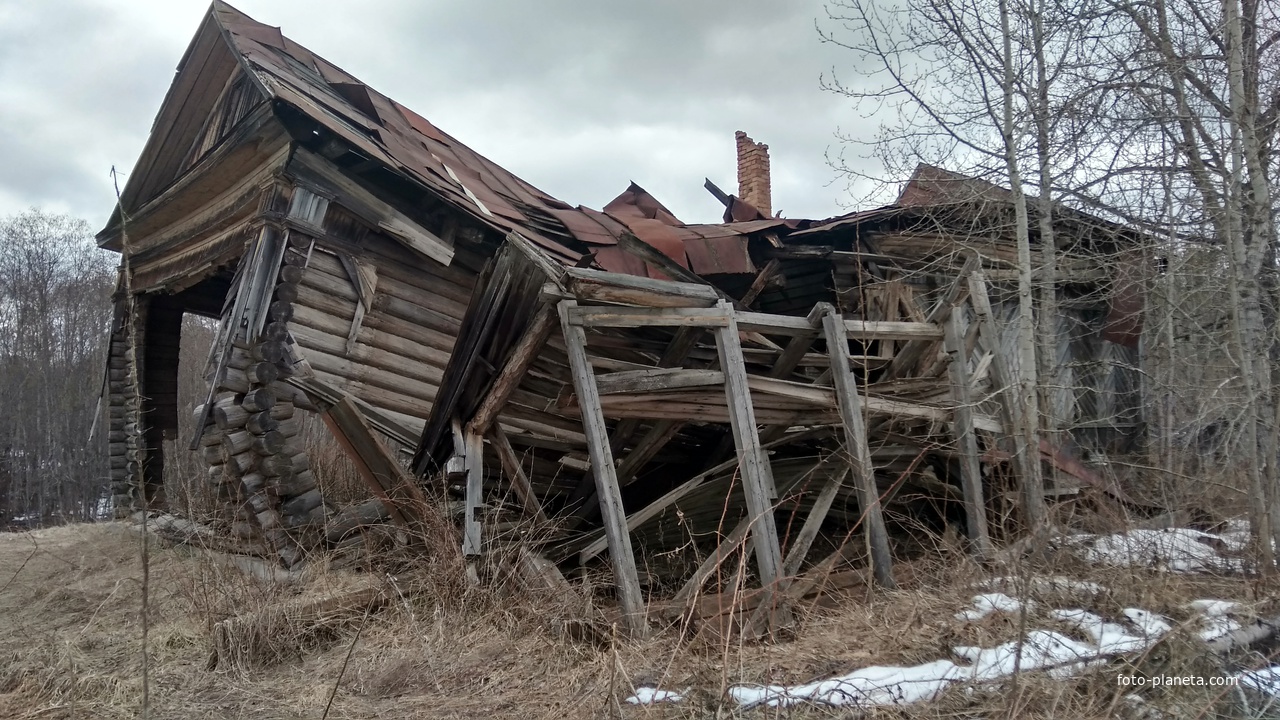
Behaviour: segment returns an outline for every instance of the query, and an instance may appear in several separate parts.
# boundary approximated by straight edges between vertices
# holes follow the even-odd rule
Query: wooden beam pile
[[[983,302],[969,303],[971,265],[938,293],[931,309],[904,318],[906,298],[893,297],[876,319],[849,316],[822,302],[806,317],[754,312],[724,300],[716,289],[694,283],[662,281],[584,269],[567,269],[562,282],[544,287],[544,299],[556,306],[561,330],[545,339],[541,362],[530,362],[546,336],[540,316],[482,401],[476,418],[459,417],[458,427],[482,428],[502,419],[503,402],[518,387],[550,387],[527,374],[534,371],[566,379],[554,401],[560,412],[580,419],[586,438],[586,453],[579,454],[517,429],[491,435],[491,444],[526,517],[544,517],[563,530],[600,515],[597,530],[551,536],[551,556],[586,563],[608,551],[625,623],[635,632],[645,632],[644,597],[637,552],[671,554],[676,548],[714,548],[690,575],[686,569],[677,598],[693,602],[728,557],[749,548],[753,562],[746,566],[763,588],[752,617],[752,628],[763,633],[786,625],[789,605],[814,584],[790,590],[799,574],[833,570],[851,554],[827,536],[832,529],[862,533],[875,582],[893,588],[891,533],[884,509],[922,496],[960,507],[976,553],[990,550],[986,514],[991,477],[981,460],[1003,431],[1011,411],[991,381],[1000,369],[998,343],[980,321]],[[584,468],[589,485],[571,494],[522,469],[558,457],[560,468]],[[702,470],[687,443],[720,427],[720,448],[702,447]],[[468,552],[482,551],[474,538]],[[814,564],[810,553],[827,553]]]

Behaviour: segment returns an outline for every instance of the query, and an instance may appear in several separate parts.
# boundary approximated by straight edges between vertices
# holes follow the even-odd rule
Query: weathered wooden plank
[[[843,484],[843,480],[848,473],[848,469],[840,469],[829,477],[819,492],[801,529],[792,541],[783,564],[783,572],[788,577],[796,576],[821,528],[826,517]],[[827,458],[815,468],[815,473],[829,464],[831,458]]]
[[[825,304],[823,326],[831,362],[832,379],[836,391],[838,407],[844,429],[845,447],[854,479],[858,489],[868,550],[875,579],[882,587],[891,588],[897,587],[892,572],[892,561],[871,457],[868,445],[862,405],[848,360],[847,325],[833,306]]]
[[[1039,454],[1035,448],[1011,439],[1021,433],[1024,425],[1021,405],[1017,396],[1016,379],[1000,343],[983,270],[975,269],[969,276],[970,291],[969,296],[979,331],[978,339],[981,347],[993,354],[990,371],[993,384],[998,390],[1002,423],[1008,434],[1002,432],[1004,449],[1012,455],[1015,478],[1024,490],[1023,501],[1029,520],[1044,517],[1044,503]],[[975,418],[975,426],[981,427]]]
[[[356,404],[350,397],[345,397],[322,413],[322,418],[335,438],[348,454],[372,493],[386,504],[394,521],[407,527],[419,523],[426,510],[426,501],[412,479],[376,439]]]
[[[964,265],[935,303],[924,320],[928,323],[938,325],[945,323],[952,314],[952,309],[968,290],[968,275],[981,266],[977,255],[970,253]],[[915,368],[925,354],[933,345],[931,341],[917,339],[907,343],[895,353],[894,358],[885,372],[883,379],[890,379],[903,376],[910,370]]]
[[[588,357],[584,330],[570,322],[570,313],[577,303],[566,299],[559,304],[558,311],[576,392],[582,409],[583,423],[605,527],[613,570],[626,625],[632,632],[641,635],[647,634],[647,621],[644,616],[645,609],[618,484],[606,426]]]
[[[987,524],[985,505],[979,461],[979,452],[974,424],[968,372],[968,352],[965,344],[959,313],[951,313],[945,323],[946,335],[944,347],[950,358],[949,369],[952,395],[956,405],[953,411],[952,431],[960,457],[961,478],[965,504],[968,535],[976,555],[987,558],[992,550]]]
[[[581,301],[625,303],[655,308],[666,307],[712,307],[720,299],[715,289],[704,284],[684,283],[578,268],[566,269],[566,287]]]
[[[706,386],[723,386],[725,378],[721,371],[674,368],[653,368],[651,369],[616,372],[597,376],[596,380],[598,391],[603,395],[621,393],[657,391]]]
[[[724,327],[728,322],[728,315],[714,308],[640,308],[606,307],[577,307],[570,313],[569,320],[572,324],[587,327],[610,327],[623,328],[646,327]]]
[[[941,340],[942,329],[936,324],[917,322],[860,320],[856,319],[842,319],[849,338],[857,340],[876,340],[880,339],[895,340],[930,339]],[[807,336],[813,334],[812,324],[804,317],[740,311],[733,314],[740,329],[753,331],[768,335]]]
[[[725,394],[729,409],[729,418],[740,468],[751,526],[751,537],[757,563],[757,570],[764,586],[773,586],[784,581],[781,572],[782,559],[772,507],[777,499],[771,466],[757,435],[756,420],[736,323],[731,319],[727,326],[717,329],[717,347],[721,367],[726,377]],[[719,308],[732,318],[732,310],[728,303],[721,302]]]

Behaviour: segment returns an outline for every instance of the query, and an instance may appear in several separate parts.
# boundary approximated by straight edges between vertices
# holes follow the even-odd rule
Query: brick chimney
[[[737,151],[738,175],[738,197],[752,205],[767,217],[772,217],[770,177],[770,162],[767,145],[755,142],[743,131],[737,131],[735,135]]]

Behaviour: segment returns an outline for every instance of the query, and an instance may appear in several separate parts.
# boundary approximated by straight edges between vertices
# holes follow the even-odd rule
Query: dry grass
[[[848,713],[821,707],[743,711],[724,706],[724,690],[735,682],[800,683],[872,665],[913,664],[943,658],[958,644],[991,645],[1018,637],[1023,619],[998,615],[970,625],[954,619],[984,573],[958,553],[900,565],[903,588],[890,594],[857,587],[834,604],[802,607],[799,637],[781,644],[747,644],[735,639],[681,644],[673,627],[644,642],[619,641],[603,647],[563,637],[554,621],[568,611],[550,600],[513,599],[500,584],[479,590],[425,573],[401,575],[398,583],[383,586],[384,608],[365,617],[364,607],[343,606],[321,618],[277,610],[245,636],[257,638],[236,661],[208,670],[217,623],[268,609],[291,607],[299,598],[338,595],[371,582],[371,576],[325,570],[322,562],[286,582],[251,573],[201,550],[180,547],[156,549],[152,556],[151,681],[152,717],[191,720],[220,717],[319,718],[351,649],[330,716],[334,718],[505,717],[537,718],[652,717],[837,717]],[[122,524],[64,526],[0,539],[0,718],[136,717],[141,690],[140,594],[137,532]],[[1065,683],[1033,673],[995,687],[953,689],[935,703],[910,709],[913,717],[1144,717],[1116,684],[1117,665]],[[1086,576],[1112,590],[1077,604],[1108,615],[1136,605],[1186,620],[1183,603],[1201,597],[1255,598],[1259,612],[1272,611],[1252,585],[1239,581],[1090,568]],[[1186,631],[1133,662],[1133,673],[1220,674],[1202,659]],[[1234,699],[1213,688],[1186,688],[1148,695],[1155,706],[1175,717],[1214,717]],[[621,702],[642,682],[689,692],[687,703],[639,709]],[[1064,558],[1050,558],[1040,571],[1085,578],[1085,569]],[[1033,627],[1052,627],[1034,614],[1024,620]],[[880,710],[872,715],[902,717],[903,711]],[[1070,599],[1040,597],[1061,607]]]

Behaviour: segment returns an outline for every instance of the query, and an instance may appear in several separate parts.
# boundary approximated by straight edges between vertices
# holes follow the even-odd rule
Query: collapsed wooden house
[[[841,540],[860,532],[877,580],[891,586],[894,528],[955,522],[982,544],[1021,462],[1054,462],[1079,482],[1098,482],[1060,447],[1028,453],[1001,446],[1010,423],[1014,255],[1009,198],[997,187],[922,167],[895,205],[818,222],[770,217],[767,149],[739,133],[740,198],[707,186],[726,207],[723,224],[686,225],[635,184],[601,211],[566,205],[515,177],[415,114],[265,25],[216,0],[183,58],[142,155],[99,242],[123,256],[109,367],[110,459],[116,507],[163,505],[164,442],[178,432],[177,351],[185,312],[219,320],[195,437],[178,439],[203,457],[230,530],[261,542],[290,567],[357,530],[367,506],[339,508],[327,502],[299,437],[300,415],[318,412],[377,496],[373,516],[409,526],[423,519],[428,495],[457,497],[460,544],[467,556],[490,552],[497,527],[528,522],[543,553],[564,567],[610,562],[624,615],[638,628],[648,593],[686,600],[700,592],[724,557],[748,546],[758,584],[779,593],[814,564],[820,572],[850,553]],[[1060,218],[1059,361],[1051,412],[1070,441],[1101,448],[1131,437],[1139,419],[1132,370],[1141,300],[1113,269],[1134,238],[1123,228],[1065,210]]]

